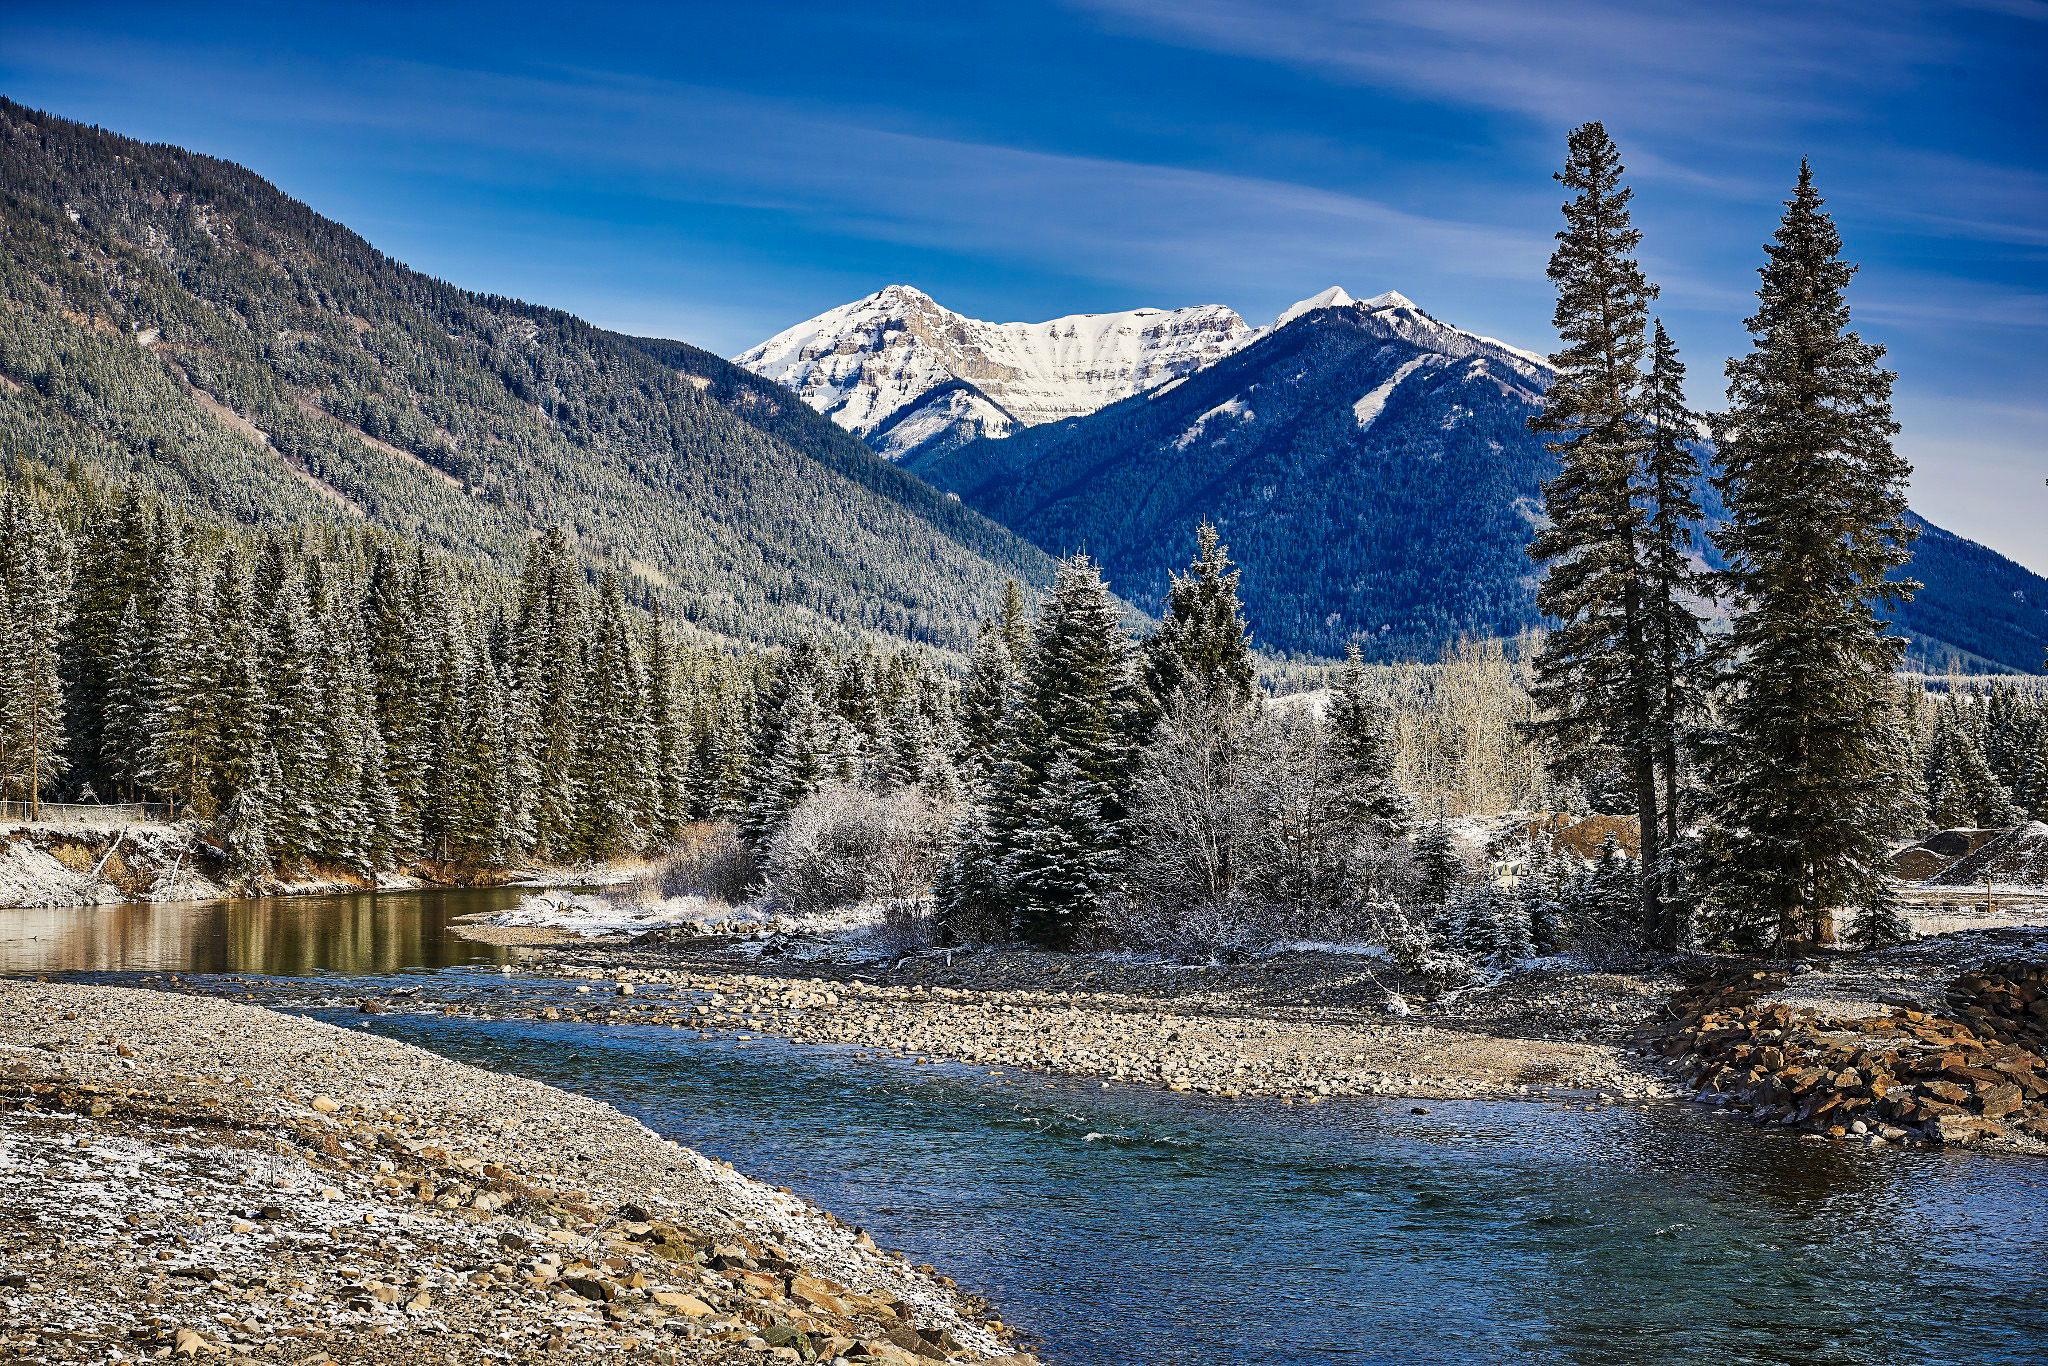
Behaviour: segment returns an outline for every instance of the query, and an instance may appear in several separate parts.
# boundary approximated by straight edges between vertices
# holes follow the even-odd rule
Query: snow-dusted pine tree
[[[991,897],[1009,906],[1014,934],[1036,942],[1063,947],[1094,926],[1121,841],[1124,798],[1136,758],[1135,734],[1142,691],[1135,648],[1122,624],[1121,610],[1093,562],[1078,554],[1062,562],[1035,624],[1021,670],[1014,709],[1005,725],[978,818],[981,831],[976,854],[992,863],[1004,887],[985,886],[986,871],[948,883],[977,889],[975,906],[949,909],[984,916]],[[1073,879],[1064,881],[1042,863],[1056,844],[1084,840]],[[1050,775],[1065,764],[1074,774],[1053,796],[1041,792]],[[1073,810],[1061,811],[1058,801],[1073,801]],[[1029,888],[1015,880],[1029,876]]]
[[[1719,829],[1705,868],[1725,933],[1740,943],[1787,946],[1829,936],[1838,910],[1884,918],[1894,904],[1888,868],[1889,841],[1908,821],[1886,714],[1902,641],[1888,633],[1881,608],[1897,604],[1918,585],[1886,578],[1908,561],[1914,532],[1903,495],[1910,466],[1892,449],[1891,374],[1877,364],[1883,352],[1851,331],[1846,289],[1855,268],[1840,259],[1840,238],[1804,164],[1761,273],[1760,309],[1748,322],[1754,349],[1728,364],[1730,408],[1716,426],[1723,469],[1717,480],[1729,517],[1714,535],[1729,567],[1724,579],[1734,618],[1721,652],[1731,680],[1709,756],[1710,808]]]
[[[1697,729],[1707,712],[1708,681],[1701,610],[1711,597],[1711,587],[1695,542],[1703,512],[1697,496],[1702,471],[1695,453],[1699,421],[1684,400],[1685,368],[1660,320],[1653,320],[1650,360],[1641,400],[1647,443],[1638,482],[1647,517],[1640,543],[1645,642],[1651,678],[1651,707],[1645,740],[1660,778],[1661,838],[1655,844],[1660,863],[1645,872],[1661,882],[1660,938],[1664,947],[1675,948],[1686,938],[1689,909],[1676,854],[1691,798],[1686,779]]]
[[[958,702],[958,728],[961,739],[961,763],[971,781],[984,784],[990,774],[1017,684],[1018,670],[1005,636],[998,623],[984,621],[978,633]]]
[[[1164,707],[1183,688],[1196,688],[1226,701],[1248,706],[1257,693],[1256,679],[1238,594],[1240,571],[1232,565],[1215,527],[1206,521],[1199,526],[1197,552],[1185,573],[1172,575],[1161,623],[1144,645],[1145,677],[1154,705]]]
[[[154,644],[144,626],[134,595],[127,597],[114,637],[104,679],[101,730],[101,768],[122,800],[140,800],[149,785],[153,703],[157,690],[154,674]]]
[[[1528,552],[1545,565],[1536,603],[1557,624],[1535,658],[1532,694],[1544,711],[1535,728],[1551,742],[1558,773],[1568,773],[1606,753],[1619,754],[1627,770],[1646,852],[1645,868],[1656,867],[1663,829],[1657,774],[1659,681],[1650,614],[1649,519],[1638,495],[1655,428],[1644,420],[1642,366],[1648,354],[1647,305],[1657,294],[1633,256],[1642,236],[1632,225],[1618,151],[1597,121],[1572,130],[1562,183],[1571,193],[1548,272],[1558,292],[1554,320],[1563,347],[1550,357],[1557,373],[1531,430],[1552,434],[1560,472],[1544,486],[1546,525],[1533,538]],[[1641,892],[1643,935],[1653,942],[1670,939],[1660,880],[1646,875]]]
[[[1351,819],[1359,828],[1386,842],[1408,835],[1413,817],[1413,800],[1397,785],[1394,774],[1395,762],[1385,705],[1369,686],[1361,653],[1355,644],[1347,651],[1347,662],[1334,687],[1327,716],[1330,741],[1337,771],[1345,783]]]
[[[0,582],[5,585],[9,610],[3,654],[7,674],[0,681],[0,791],[27,803],[34,818],[49,787],[68,770],[63,646],[70,585],[71,548],[63,526],[24,497],[10,494],[0,506]]]

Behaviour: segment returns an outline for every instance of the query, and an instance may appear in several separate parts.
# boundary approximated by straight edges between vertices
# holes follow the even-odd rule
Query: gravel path
[[[111,1361],[171,1356],[274,1363],[368,1362],[833,1360],[907,1363],[948,1357],[1021,1361],[948,1284],[880,1252],[858,1231],[646,1129],[614,1108],[528,1080],[481,1071],[394,1041],[214,998],[108,987],[0,981],[0,1360]]]

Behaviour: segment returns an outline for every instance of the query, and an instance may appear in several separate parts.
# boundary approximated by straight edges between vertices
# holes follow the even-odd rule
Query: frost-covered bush
[[[659,899],[686,896],[698,896],[732,905],[745,901],[759,878],[759,867],[736,826],[725,822],[706,822],[685,826],[672,850],[658,867],[656,890]]]
[[[896,954],[908,954],[933,946],[939,940],[939,924],[933,899],[928,896],[892,897],[885,902],[877,938],[881,946]]]
[[[805,914],[868,901],[922,897],[931,887],[953,818],[916,787],[882,794],[840,783],[829,783],[802,799],[770,840],[765,855],[766,888],[772,901],[794,913]]]
[[[1237,900],[1181,900],[1141,894],[1116,898],[1107,909],[1107,930],[1118,942],[1131,947],[1165,952],[1185,958],[1236,958],[1290,937],[1285,926],[1288,918],[1279,908]]]
[[[1406,898],[1412,878],[1406,845],[1387,831],[1376,804],[1344,762],[1327,726],[1308,710],[1246,705],[1197,693],[1175,697],[1147,747],[1128,805],[1124,891],[1106,913],[1106,929],[1119,943],[1188,955],[1231,957],[1288,942],[1308,940],[1383,942],[1387,904]]]

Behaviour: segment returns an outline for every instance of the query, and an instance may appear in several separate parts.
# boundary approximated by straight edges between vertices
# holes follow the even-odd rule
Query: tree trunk
[[[1647,945],[1666,947],[1667,928],[1662,895],[1662,838],[1656,777],[1649,746],[1638,746],[1633,759],[1639,827],[1640,885],[1643,936]]]
[[[1677,848],[1680,837],[1680,781],[1676,740],[1676,717],[1666,716],[1663,751],[1664,781],[1664,817],[1665,825],[1663,850],[1667,855]],[[1685,927],[1681,922],[1681,908],[1684,904],[1681,873],[1675,858],[1667,872],[1664,889],[1663,937],[1659,944],[1668,951],[1678,950]]]

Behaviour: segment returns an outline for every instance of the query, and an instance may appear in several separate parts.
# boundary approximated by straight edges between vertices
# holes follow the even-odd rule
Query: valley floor
[[[0,981],[0,1357],[10,1361],[114,1361],[166,1357],[300,1364],[617,1360],[731,1363],[805,1359],[890,1363],[1015,1356],[950,1284],[911,1268],[828,1215],[660,1137],[613,1108],[542,1084],[467,1067],[401,1043],[211,997],[87,985]]]

